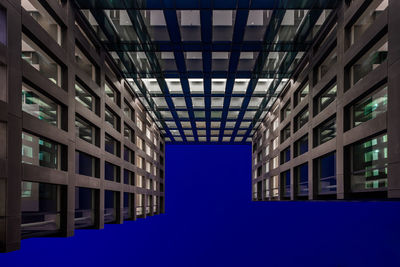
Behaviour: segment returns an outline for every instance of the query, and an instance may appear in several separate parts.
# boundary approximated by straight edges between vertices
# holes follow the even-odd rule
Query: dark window
[[[75,173],[82,175],[84,175],[98,178],[100,177],[99,168],[99,159],[82,152],[76,150],[75,155]]]
[[[88,142],[97,146],[99,146],[99,140],[100,130],[92,124],[87,121],[76,114],[75,120],[76,136]]]
[[[94,225],[94,205],[95,201],[94,199],[95,195],[93,189],[80,187],[76,187],[75,190],[75,228],[82,228],[89,227]]]
[[[308,96],[309,92],[309,84],[307,83],[304,85],[294,93],[294,105],[295,107],[300,103]]]
[[[336,117],[332,117],[319,125],[314,129],[314,134],[315,138],[314,147],[315,147],[324,143],[336,137]]]
[[[291,132],[290,126],[290,122],[286,127],[281,130],[281,143],[282,143],[287,140],[290,136],[290,130]]]
[[[352,163],[351,168],[351,185],[352,191],[358,192],[367,190],[386,189],[387,187],[388,156],[387,139],[387,135],[384,134],[356,144],[351,146]]]
[[[290,198],[291,192],[290,174],[290,170],[281,173],[281,189],[283,192],[283,197],[288,198]]]
[[[283,164],[289,161],[290,161],[290,146],[288,147],[282,151],[281,152],[280,156],[281,160],[280,159],[281,163],[282,164]]]
[[[301,128],[307,123],[309,118],[309,114],[308,107],[305,107],[294,119],[294,132],[295,132]]]
[[[125,115],[126,116],[132,120],[134,123],[135,119],[135,114],[134,110],[127,101],[124,101],[124,106],[123,110]]]
[[[296,157],[305,153],[308,152],[308,135],[309,134],[305,135],[296,141],[295,140],[294,147],[294,157]]]
[[[335,47],[333,47],[331,51],[325,57],[319,65],[315,68],[314,73],[314,84],[315,84],[325,77],[326,74],[328,73],[332,66],[334,66],[337,62],[337,57],[336,44],[335,42]]]
[[[106,134],[105,135],[105,151],[106,151],[118,157],[120,156],[120,142],[111,137],[110,135]]]
[[[92,111],[99,115],[99,109],[100,111],[99,102],[99,98],[89,89],[83,83],[79,81],[75,81],[75,100],[80,103],[87,108]]]
[[[261,176],[262,172],[262,167],[261,166],[257,168],[257,177]]]
[[[124,124],[124,137],[128,139],[130,142],[135,143],[135,139],[134,130],[126,124]]]
[[[316,165],[315,163],[317,177],[319,186],[319,193],[322,194],[329,194],[336,193],[336,152],[335,152],[328,154],[317,159],[316,160]]]
[[[117,217],[117,193],[113,191],[107,190],[105,190],[104,193],[104,223],[111,223],[116,221]]]
[[[2,44],[7,45],[7,16],[6,11],[4,8],[0,7],[0,41]]]
[[[131,164],[135,164],[135,155],[134,151],[130,150],[128,147],[124,146],[124,160],[130,162]]]
[[[105,161],[105,179],[110,181],[119,182],[120,182],[120,167]]]
[[[126,169],[124,169],[124,184],[135,185],[135,173],[130,171]]]
[[[126,192],[124,192],[124,199],[123,214],[123,218],[126,219],[131,219],[133,214],[133,208],[132,210],[133,204],[133,194]]]
[[[105,93],[116,105],[120,106],[120,94],[118,90],[116,90],[106,79],[105,86]]]
[[[308,163],[304,163],[306,164],[303,164],[294,168],[294,174],[295,182],[297,185],[297,195],[300,196],[307,196],[308,194]]]
[[[35,235],[43,235],[56,234],[60,229],[61,201],[61,186],[57,185],[23,181],[21,184],[21,235],[24,237],[29,237]]]

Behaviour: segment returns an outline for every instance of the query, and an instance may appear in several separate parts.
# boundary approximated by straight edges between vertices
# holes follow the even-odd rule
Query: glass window
[[[297,185],[297,196],[308,196],[308,163],[305,163],[301,165],[294,168],[294,174],[295,182]]]
[[[38,71],[45,77],[55,84],[60,87],[62,86],[62,69],[60,65],[46,53],[35,43],[24,34],[22,34],[22,41],[21,39],[22,45],[22,58]]]
[[[279,137],[276,137],[273,141],[273,147],[272,148],[273,150],[277,149],[277,148],[279,144]]]
[[[295,140],[294,147],[294,157],[296,157],[305,153],[308,152],[308,134],[305,135],[296,141]]]
[[[352,191],[357,192],[369,190],[383,189],[387,189],[388,156],[387,139],[387,135],[384,134],[353,145],[351,147],[352,162],[351,167],[351,187]]]
[[[336,137],[336,117],[332,117],[319,125],[314,129],[315,138],[315,142],[314,147],[315,147],[324,143]]]
[[[281,143],[282,143],[287,140],[290,136],[291,131],[290,122],[288,125],[281,130]]]
[[[281,155],[281,164],[283,164],[289,161],[290,161],[290,146],[288,147],[282,151],[281,152],[280,157]]]
[[[106,151],[118,157],[120,156],[120,142],[114,139],[114,138],[107,134],[105,134],[105,151]]]
[[[288,198],[290,198],[291,192],[290,174],[290,170],[281,173],[281,186],[283,193],[283,197]]]
[[[307,83],[299,89],[294,93],[294,106],[296,106],[300,103],[308,96],[309,92],[309,84]]]
[[[22,0],[21,2],[21,6],[27,11],[29,15],[31,15],[33,19],[37,21],[46,32],[60,45],[61,45],[62,39],[62,31],[60,26],[47,11],[39,2],[38,0]]]
[[[110,108],[106,106],[105,109],[105,121],[111,125],[115,130],[120,131],[120,119]]]
[[[359,81],[363,79],[365,76],[378,67],[384,62],[386,61],[388,53],[388,38],[387,34],[382,38],[374,45],[364,54],[352,65],[350,67],[345,73],[351,77],[346,79],[346,89],[348,89]],[[348,82],[350,79],[350,85]]]
[[[76,151],[75,154],[75,173],[77,174],[100,178],[99,161],[99,159],[92,156],[88,154],[78,151]]]
[[[60,229],[61,202],[60,195],[61,186],[57,185],[42,183],[22,181],[21,184],[21,233],[22,237],[29,237],[33,235],[48,235],[57,233]]]
[[[76,136],[88,142],[97,146],[99,146],[99,129],[76,114],[75,121]]]
[[[95,218],[95,193],[93,189],[81,187],[75,187],[75,228],[83,228],[87,227],[94,226]]]
[[[105,175],[104,173],[105,180],[117,182],[120,182],[120,167],[105,161],[104,165]]]
[[[233,32],[233,28],[236,16],[236,11],[234,10],[213,10],[212,19],[213,31],[212,35],[213,37],[213,41],[232,41]]]
[[[136,163],[138,164],[136,164],[139,168],[144,169],[144,158],[143,158],[139,156],[136,157]]]
[[[98,68],[93,64],[91,60],[89,60],[83,51],[76,45],[75,46],[75,61],[79,69],[82,71],[91,78],[94,82],[98,83]]]
[[[106,81],[105,84],[105,93],[115,104],[119,106],[120,104],[120,96],[119,92],[115,89]],[[125,113],[125,110],[124,111]]]
[[[351,119],[352,123],[351,127],[355,127],[369,120],[376,118],[378,115],[387,111],[387,97],[388,99],[387,90],[387,85],[384,85],[360,100],[355,103],[351,107]]]
[[[135,142],[135,139],[134,130],[130,128],[127,124],[124,124],[124,137],[126,138],[133,143]]]
[[[309,118],[309,114],[308,107],[305,107],[294,119],[294,132],[295,132],[301,128],[307,123]]]
[[[22,83],[22,110],[37,118],[57,127],[61,126],[60,125],[61,115],[61,108],[56,102],[45,96],[43,94],[27,85],[28,84]]]
[[[117,192],[112,191],[108,190],[104,190],[104,223],[112,223],[116,221],[117,217]]]
[[[132,120],[133,121],[134,121],[135,113],[133,108],[125,101],[124,102],[124,106],[123,110],[125,115],[126,116]]]
[[[271,18],[272,12],[272,10],[249,10],[249,12],[245,30],[244,39],[246,41],[263,41],[266,29],[268,26]]]
[[[335,84],[324,89],[323,89],[321,93],[320,92],[316,98],[315,105],[316,110],[315,108],[314,116],[315,115],[316,115],[327,107],[331,103],[336,99],[337,93],[337,87],[336,82]]]
[[[316,160],[317,176],[319,183],[319,193],[322,194],[328,194],[335,193],[336,191],[336,152],[335,152],[328,154],[319,158]]]
[[[269,154],[269,145],[267,145],[265,149],[265,155],[268,156]]]
[[[277,119],[275,119],[273,123],[273,131],[275,131],[279,126],[279,120]]]
[[[273,164],[272,168],[274,169],[278,167],[279,165],[279,158],[277,155],[274,159],[273,157],[273,161],[272,166]]]
[[[128,147],[124,146],[124,160],[129,162],[133,164],[135,164],[134,159],[135,161],[135,155],[134,151],[130,150]]]
[[[335,65],[337,61],[337,51],[335,46],[331,51],[316,68],[315,79],[316,77],[314,84],[315,84],[321,80],[331,68],[331,67]]]
[[[273,198],[275,198],[279,197],[279,177],[280,176],[276,175],[272,177],[272,194]]]
[[[269,173],[269,164],[270,164],[268,160],[264,165],[265,165],[265,173]]]
[[[282,108],[281,113],[281,121],[285,120],[290,114],[291,110],[290,101]]]
[[[144,141],[138,136],[136,136],[137,142],[136,143],[138,148],[142,150],[143,150],[143,145]]]
[[[135,185],[135,173],[130,171],[126,169],[124,169],[124,184]]]
[[[124,220],[132,218],[133,194],[126,192],[125,191],[123,197],[124,195],[123,201],[124,199],[123,212],[123,216]]]
[[[67,165],[66,148],[62,145],[48,139],[24,132],[22,132],[22,163],[30,164],[50,168],[60,170],[67,171]]]
[[[138,128],[142,131],[143,131],[143,123],[141,119],[140,119],[138,115],[136,118],[136,124]]]
[[[371,3],[358,19],[348,28],[347,27],[346,31],[348,42],[348,47],[355,43],[371,25],[375,22],[379,15],[385,11],[388,5],[388,0],[383,0],[379,1],[372,1]]]
[[[97,106],[98,100],[96,96],[81,83],[77,81],[75,81],[75,100],[90,110],[96,112],[94,113],[99,114]]]
[[[7,14],[5,9],[0,6],[0,43],[7,45]]]

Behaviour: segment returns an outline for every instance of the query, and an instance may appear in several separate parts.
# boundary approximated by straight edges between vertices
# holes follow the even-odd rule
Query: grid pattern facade
[[[252,199],[256,201],[281,200],[359,199],[397,198],[400,196],[399,161],[399,99],[399,36],[396,30],[400,24],[395,14],[399,7],[398,1],[375,0],[371,1],[344,1],[327,24],[320,37],[316,40],[290,81],[268,112],[262,124],[257,129],[253,138],[252,175]]]
[[[0,148],[0,251],[18,250],[21,238],[40,236],[72,236],[77,228],[103,228],[105,223],[121,223],[125,220],[133,220],[164,213],[165,140],[158,127],[106,50],[102,46],[70,1],[36,0],[0,0],[0,140],[2,144]]]

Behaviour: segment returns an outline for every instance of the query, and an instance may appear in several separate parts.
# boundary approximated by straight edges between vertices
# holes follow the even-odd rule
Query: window
[[[387,134],[383,134],[372,138],[368,140],[357,143],[351,146],[351,190],[354,192],[360,192],[370,190],[381,190],[387,188],[388,157],[387,138]]]
[[[139,156],[138,155],[136,159],[137,163],[138,164],[136,164],[139,168],[144,169],[144,158],[143,158]]]
[[[136,215],[139,216],[143,215],[143,199],[144,195],[142,194],[136,194]]]
[[[75,228],[83,228],[93,226],[95,221],[95,193],[93,189],[81,187],[75,187]]]
[[[329,86],[322,90],[322,92],[317,95],[315,99],[315,105],[314,115],[316,115],[326,108],[331,103],[336,99],[337,93],[337,87],[336,83],[334,84]]]
[[[265,149],[265,156],[269,156],[269,145],[267,145]]]
[[[105,121],[109,123],[113,128],[119,132],[120,130],[120,120],[119,116],[114,113],[107,105],[105,108]]]
[[[309,84],[307,83],[299,89],[294,93],[294,105],[295,107],[300,103],[308,96],[309,92]]]
[[[365,77],[365,76],[378,67],[384,62],[386,61],[388,53],[388,38],[387,34],[382,38],[374,45],[353,64],[350,67],[346,68],[345,74],[348,75],[345,79],[346,84],[345,89],[347,90]]]
[[[112,191],[108,190],[104,190],[104,223],[112,223],[116,221],[117,217],[117,192]]]
[[[99,115],[99,101],[98,97],[96,97],[94,93],[93,93],[85,86],[81,83],[77,81],[75,81],[75,100],[90,110],[94,112],[98,115]]]
[[[124,146],[124,160],[133,164],[135,164],[135,155],[134,151],[130,150],[128,147]]]
[[[273,150],[277,149],[277,148],[279,144],[279,137],[276,137],[273,141]]]
[[[137,187],[140,187],[140,189],[143,185],[143,181],[144,177],[141,175],[137,175],[136,178],[137,179],[136,182]]]
[[[124,184],[133,185],[135,185],[135,173],[130,171],[126,169],[124,169]]]
[[[265,198],[269,198],[270,196],[270,189],[269,182],[270,184],[270,179],[266,179],[264,180],[265,190],[265,195],[264,193]]]
[[[22,58],[38,71],[45,77],[55,84],[60,87],[62,86],[62,70],[61,66],[35,43],[30,39],[22,32],[22,41],[21,39],[22,45]]]
[[[319,193],[322,194],[328,194],[335,193],[336,191],[336,152],[331,152],[333,153],[328,154],[317,159],[316,160],[315,165],[316,169],[316,173],[319,185]]]
[[[147,127],[146,128],[146,137],[150,140],[152,140],[152,137],[150,129]]]
[[[273,158],[273,161],[272,166],[273,164],[272,168],[275,169],[279,166],[279,157],[277,156]]]
[[[0,43],[7,45],[7,14],[5,9],[0,6]]]
[[[133,143],[135,142],[134,130],[127,125],[128,124],[124,124],[124,137],[126,138]]]
[[[67,149],[65,146],[45,138],[36,136],[32,134],[26,132],[22,132],[22,163],[45,167],[53,169],[67,171]]]
[[[126,117],[127,117],[133,121],[134,121],[135,113],[133,108],[125,101],[124,100],[124,105],[123,110]]]
[[[105,151],[106,151],[118,157],[120,157],[120,142],[114,139],[114,138],[107,134],[105,134]]]
[[[257,169],[257,173],[256,177],[260,177],[262,174],[262,168],[260,165]]]
[[[365,122],[375,118],[379,115],[387,111],[387,102],[388,98],[387,91],[387,85],[385,85],[378,88],[378,89],[364,97],[360,100],[355,103],[350,107],[351,117],[351,127],[355,127]]]
[[[22,181],[21,185],[21,233],[22,237],[28,237],[33,235],[45,235],[57,233],[60,229],[61,203],[61,186],[52,184],[32,182]]]
[[[294,157],[296,157],[305,153],[308,152],[308,134],[305,135],[296,141],[295,140],[294,147]]]
[[[265,173],[268,173],[269,171],[269,161],[268,161],[264,164],[265,166]]]
[[[124,202],[123,207],[123,216],[124,220],[131,219],[133,215],[132,211],[133,201],[133,194],[126,192],[124,192],[123,198]]]
[[[139,136],[136,136],[136,140],[137,138],[136,143],[138,148],[142,150],[143,150],[143,146],[144,142]]]
[[[100,162],[99,159],[94,157],[90,155],[79,151],[75,151],[75,173],[77,174],[100,178],[100,170],[99,166]]]
[[[61,45],[62,39],[62,31],[60,26],[47,11],[39,2],[38,0],[22,0],[21,2],[21,6],[27,11],[29,15],[31,15],[33,19],[37,21],[46,32],[60,45]]]
[[[120,182],[120,167],[105,161],[104,166],[105,173],[104,176],[105,180],[117,182]]]
[[[274,131],[279,127],[279,123],[278,119],[275,119],[273,123],[273,131]]]
[[[116,105],[120,106],[120,93],[112,86],[111,85],[107,80],[105,83],[105,93]],[[124,111],[125,113],[125,110]]]
[[[24,83],[22,85],[22,110],[27,113],[37,118],[57,127],[60,127],[62,115],[61,116],[62,111],[61,106],[54,101],[47,97],[43,94]]]
[[[308,163],[305,163],[301,165],[294,168],[294,176],[295,182],[297,185],[297,196],[308,196]]]
[[[290,122],[288,125],[281,130],[281,143],[285,142],[290,136],[291,129],[290,124]]]
[[[336,117],[332,117],[319,125],[314,129],[314,138],[315,136],[314,143],[314,147],[315,147],[324,143],[336,137]]]
[[[143,123],[141,119],[137,116],[136,121],[137,126],[142,132],[143,130]]]
[[[290,161],[290,146],[288,147],[282,151],[281,151],[280,155],[281,159],[281,164],[283,164],[289,161]]]
[[[388,0],[383,0],[379,1],[372,1],[371,3],[358,19],[350,27],[346,28],[347,42],[347,48],[358,41],[358,40],[364,33],[374,22],[378,18],[380,14],[384,12],[388,5]]]
[[[82,118],[78,115],[76,113],[75,120],[75,125],[76,137],[78,137],[88,142],[97,146],[99,146],[99,138],[100,132],[99,128],[96,127]]]
[[[290,198],[291,192],[290,174],[290,170],[281,173],[281,186],[283,193],[283,197],[288,198]]]
[[[279,197],[279,177],[280,176],[276,175],[272,177],[272,194],[273,198],[275,198]]]
[[[149,145],[147,144],[145,145],[146,149],[146,153],[150,158],[152,155],[152,153],[151,155],[152,151]]]
[[[78,45],[75,45],[75,61],[77,65],[78,68],[89,77],[90,77],[90,79],[96,83],[98,83],[98,69],[92,62],[92,61],[87,58],[84,52],[80,49]]]
[[[298,115],[294,117],[294,132],[295,132],[300,129],[307,123],[309,118],[309,114],[308,107],[306,107],[301,111],[300,111]]]
[[[337,61],[337,56],[336,45],[331,51],[316,68],[315,71],[315,77],[314,84],[318,83],[328,72],[331,68],[331,67],[335,65]]]
[[[285,120],[290,114],[291,110],[290,101],[288,101],[288,103],[282,108],[281,113],[281,122]]]

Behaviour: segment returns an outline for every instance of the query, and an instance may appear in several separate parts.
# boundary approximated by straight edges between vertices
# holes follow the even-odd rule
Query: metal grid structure
[[[125,77],[139,95],[142,101],[166,136],[166,142],[218,142],[239,143],[250,142],[254,132],[253,128],[258,126],[271,104],[287,82],[293,72],[338,1],[333,0],[323,1],[306,0],[300,1],[248,1],[125,1],[97,1],[75,0],[86,20],[113,57],[118,66],[123,70]]]

